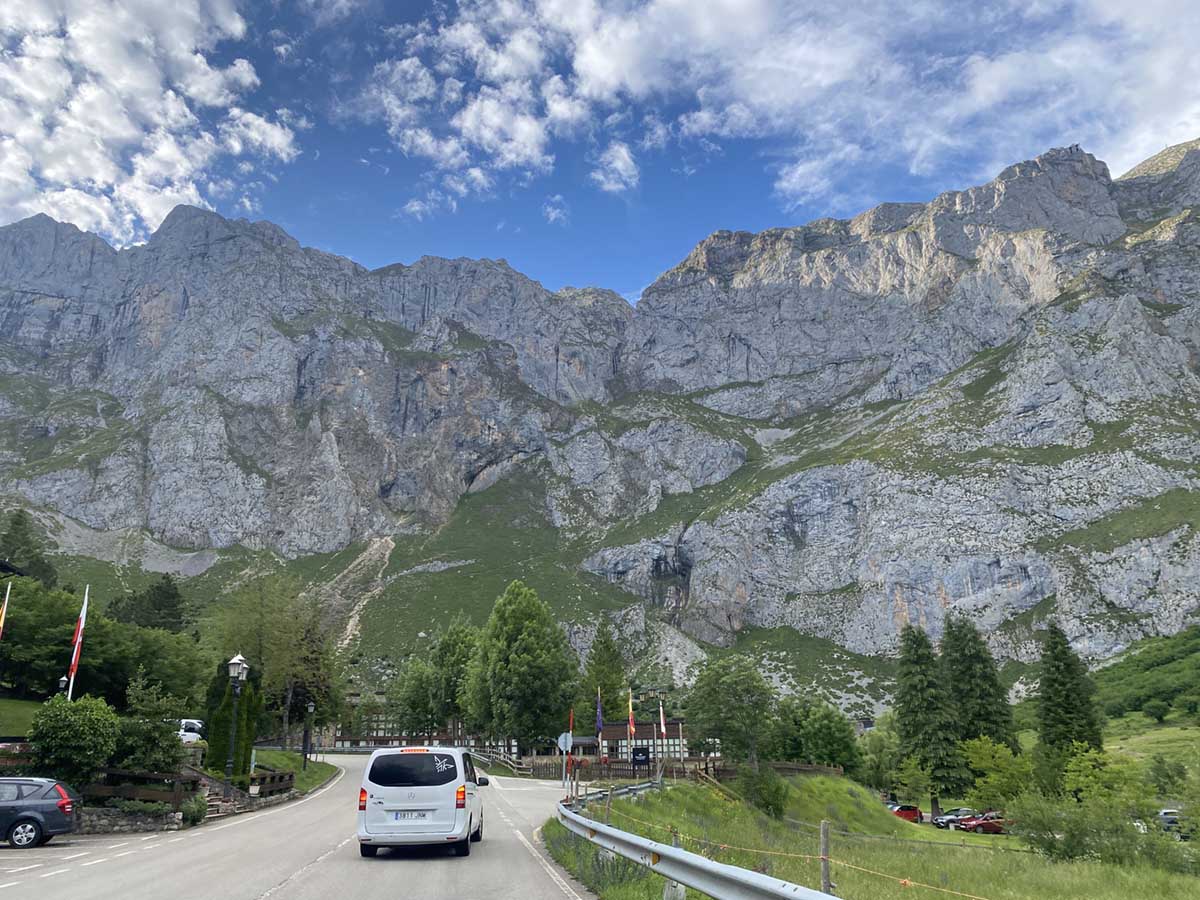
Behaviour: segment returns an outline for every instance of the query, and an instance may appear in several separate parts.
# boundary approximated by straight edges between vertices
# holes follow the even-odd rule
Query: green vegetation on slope
[[[303,758],[301,754],[290,751],[270,750],[255,750],[255,760],[257,765],[269,767],[278,771],[293,771],[296,777],[295,788],[303,794],[327,782],[337,771],[337,767],[329,763],[316,761],[310,758],[306,769],[302,769]]]
[[[1115,662],[1095,673],[1099,701],[1105,709],[1124,711],[1139,710],[1148,700],[1161,700],[1171,704],[1180,699],[1194,698],[1200,703],[1200,626],[1193,626],[1173,636],[1148,638],[1138,643]]]
[[[26,735],[36,712],[40,709],[42,704],[38,701],[0,698],[0,736],[10,737]]]
[[[1043,550],[1071,546],[1087,552],[1110,552],[1133,541],[1163,535],[1177,528],[1186,526],[1194,532],[1200,528],[1200,493],[1180,488],[1145,499],[1080,528],[1065,533],[1050,541],[1043,542]]]
[[[1026,852],[1005,852],[1015,849],[1010,839],[940,832],[898,820],[865,790],[845,779],[797,779],[790,789],[786,816],[797,821],[777,821],[708,787],[681,785],[635,802],[613,801],[612,826],[669,843],[671,826],[679,829],[684,849],[813,888],[820,888],[817,830],[801,823],[829,819],[836,830],[831,839],[832,876],[838,896],[855,900],[889,900],[939,896],[916,883],[998,900],[1051,900],[1084,897],[1094,900],[1125,900],[1130,897],[1190,898],[1195,895],[1196,879],[1144,867],[1121,867],[1092,862],[1055,863]],[[573,836],[555,820],[545,825],[544,836],[551,854],[603,900],[658,900],[662,895],[663,878],[634,863],[601,861],[595,846]],[[841,863],[873,870],[884,875],[868,873]]]

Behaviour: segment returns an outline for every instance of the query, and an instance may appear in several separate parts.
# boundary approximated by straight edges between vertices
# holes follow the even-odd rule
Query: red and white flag
[[[662,701],[660,699],[660,724],[661,736],[665,739],[667,736],[667,729]]]
[[[85,586],[85,594],[81,611],[76,626],[73,642],[73,650],[68,674],[69,678],[68,687],[68,700],[73,698],[73,686],[79,662],[86,619],[90,586]]]

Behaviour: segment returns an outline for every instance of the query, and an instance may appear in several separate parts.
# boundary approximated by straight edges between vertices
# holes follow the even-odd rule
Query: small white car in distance
[[[367,763],[359,796],[357,823],[357,835],[362,857],[374,857],[380,847],[439,844],[452,846],[457,856],[469,856],[471,842],[482,840],[485,810],[478,789],[488,784],[488,778],[476,772],[470,754],[461,748],[430,746],[379,749],[373,752]]]
[[[196,719],[181,719],[178,735],[182,743],[187,744],[194,743],[200,740],[204,725],[203,721]]]

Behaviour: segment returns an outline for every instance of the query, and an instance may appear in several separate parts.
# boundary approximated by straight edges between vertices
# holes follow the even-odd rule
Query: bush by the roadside
[[[204,821],[208,811],[208,805],[207,796],[203,791],[199,791],[181,805],[184,822],[188,825],[197,825]]]
[[[155,801],[148,801],[119,798],[109,798],[104,805],[109,808],[116,809],[126,814],[139,815],[161,815],[173,810],[170,803]]]
[[[783,816],[788,801],[788,785],[771,767],[763,765],[757,770],[747,767],[740,769],[736,784],[736,788],[743,798],[762,811],[777,819]]]
[[[29,735],[34,769],[39,775],[57,778],[77,788],[90,783],[109,763],[116,748],[119,723],[116,713],[103,699],[89,696],[69,701],[63,693],[49,699],[34,716]]]

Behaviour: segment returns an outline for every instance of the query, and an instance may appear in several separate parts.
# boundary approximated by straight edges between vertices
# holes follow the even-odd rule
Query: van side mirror
[[[489,785],[489,780],[487,776],[479,775],[477,778],[477,785],[481,787]]]

